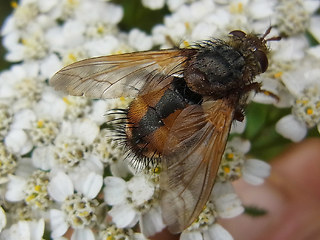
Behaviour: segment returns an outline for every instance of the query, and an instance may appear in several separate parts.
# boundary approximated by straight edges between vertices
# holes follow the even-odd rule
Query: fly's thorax
[[[262,37],[252,34],[246,34],[241,31],[232,31],[227,41],[218,40],[205,42],[199,46],[197,54],[191,57],[187,67],[184,69],[184,77],[190,89],[202,95],[211,97],[214,99],[223,98],[236,93],[241,95],[246,93],[247,86],[253,83],[254,79],[257,75],[266,71],[268,67],[268,57],[267,59],[268,50],[264,36]]]
[[[206,96],[214,96],[218,98],[226,96],[232,89],[236,89],[240,87],[244,84],[242,81],[244,68],[246,63],[244,58],[239,51],[236,50],[232,47],[221,41],[216,43],[214,42],[201,47],[196,55],[190,60],[189,65],[184,72],[185,79],[188,85],[193,91]]]

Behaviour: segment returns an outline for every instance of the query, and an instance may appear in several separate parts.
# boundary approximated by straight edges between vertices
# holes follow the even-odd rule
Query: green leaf
[[[290,113],[290,109],[283,109],[277,108],[272,105],[267,105],[255,103],[251,103],[248,107],[246,117],[247,115],[247,124],[246,129],[243,135],[247,139],[251,140],[251,147],[250,154],[257,158],[265,160],[269,160],[271,159],[283,151],[284,149],[290,142],[289,140],[285,139],[275,131],[275,125],[278,120],[284,116]]]
[[[257,217],[264,216],[268,213],[266,209],[259,208],[255,206],[245,206],[245,210],[244,213],[253,217]]]

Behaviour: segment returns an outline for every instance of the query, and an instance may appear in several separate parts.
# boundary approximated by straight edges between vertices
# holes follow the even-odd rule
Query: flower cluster
[[[164,16],[163,23],[153,27],[149,35],[135,27],[127,32],[121,31],[118,25],[124,15],[123,7],[110,1],[92,0],[22,0],[12,3],[13,13],[8,16],[1,29],[3,44],[7,52],[5,58],[12,63],[11,68],[0,72],[0,190],[2,194],[0,212],[0,239],[25,239],[40,240],[50,235],[52,239],[138,239],[142,240],[166,228],[161,216],[159,180],[160,166],[136,172],[127,164],[130,160],[118,143],[113,141],[108,122],[113,116],[106,114],[109,109],[126,109],[131,99],[94,100],[64,95],[53,90],[47,83],[51,76],[63,66],[90,57],[146,50],[157,47],[164,48],[173,47],[179,43],[184,47],[201,40],[222,37],[232,30],[241,29],[247,32],[263,33],[272,24],[271,36],[284,36],[280,42],[270,42],[271,53],[269,70],[257,79],[267,91],[277,95],[279,99],[260,93],[252,97],[254,101],[288,109],[292,112],[278,120],[275,126],[277,133],[293,141],[299,141],[306,137],[308,130],[316,126],[320,132],[320,51],[320,17],[315,14],[320,5],[318,1],[286,0],[272,1],[248,0],[141,0],[143,6],[151,11],[168,7],[170,14]],[[245,121],[231,129],[236,136],[228,142],[217,176],[216,182],[210,198],[197,220],[180,235],[181,240],[233,239],[231,235],[217,222],[217,218],[229,218],[242,214],[244,207],[234,191],[231,182],[241,178],[253,185],[262,184],[270,171],[270,166],[263,161],[247,157],[251,146],[250,141],[240,137],[245,128]],[[307,31],[316,44],[310,45],[306,33]],[[140,233],[136,227],[138,223],[140,227]]]

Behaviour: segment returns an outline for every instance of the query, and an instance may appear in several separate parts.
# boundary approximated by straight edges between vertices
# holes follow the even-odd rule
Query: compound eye
[[[268,67],[268,59],[265,53],[266,52],[264,52],[260,50],[256,50],[254,53],[254,55],[256,59],[260,64],[261,69],[262,73],[266,71]]]
[[[235,31],[231,31],[229,34],[239,38],[244,38],[246,35],[247,34],[240,30],[233,30]]]

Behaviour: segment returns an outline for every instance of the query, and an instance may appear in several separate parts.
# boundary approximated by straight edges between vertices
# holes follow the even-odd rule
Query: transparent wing
[[[54,75],[50,80],[50,84],[57,90],[61,90],[71,95],[84,96],[91,98],[114,98],[124,96],[134,96],[144,85],[148,81],[156,81],[160,86],[167,83],[162,82],[168,75],[181,74],[184,68],[185,61],[187,57],[181,54],[193,50],[184,50],[165,50],[140,52],[100,57],[87,59],[74,63],[63,68]]]
[[[215,179],[222,155],[224,151],[234,112],[234,108],[225,100],[219,100],[206,102],[199,106],[190,106],[183,110],[177,118],[170,132],[163,154],[163,160],[164,168],[160,177],[160,186],[162,190],[161,205],[163,218],[169,229],[173,233],[179,233],[189,226],[200,214],[209,197],[214,184]]]

